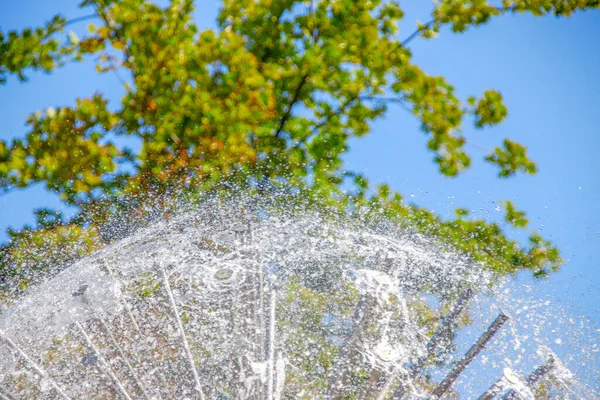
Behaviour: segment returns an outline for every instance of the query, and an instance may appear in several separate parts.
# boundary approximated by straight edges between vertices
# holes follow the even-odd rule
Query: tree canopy
[[[446,26],[459,33],[506,14],[522,14],[566,16],[580,10],[600,7],[599,0],[442,0],[437,2],[428,23],[419,25],[409,37],[399,37],[398,24],[404,15],[399,1],[318,0],[223,0],[218,17],[218,29],[199,30],[192,19],[193,0],[171,0],[163,7],[146,0],[83,0],[82,16],[71,21],[59,14],[39,27],[0,33],[0,84],[12,79],[26,81],[30,70],[51,73],[65,64],[94,58],[97,72],[122,74],[125,93],[119,104],[110,104],[101,92],[77,99],[75,106],[51,108],[29,115],[27,134],[10,142],[0,141],[0,188],[6,192],[41,183],[81,211],[68,220],[53,210],[38,210],[38,226],[10,232],[11,242],[1,248],[2,281],[21,288],[30,279],[19,267],[30,260],[46,265],[72,260],[115,239],[118,234],[107,234],[103,224],[117,213],[140,222],[147,218],[143,204],[173,190],[209,191],[225,180],[260,189],[273,184],[296,187],[343,207],[375,206],[397,220],[442,239],[502,274],[530,268],[538,277],[558,268],[562,261],[557,248],[533,231],[527,246],[508,237],[499,224],[471,218],[466,210],[458,209],[454,220],[443,220],[429,210],[406,204],[400,195],[384,185],[373,189],[361,173],[344,171],[341,158],[350,138],[372,133],[372,122],[385,117],[390,107],[402,107],[419,119],[436,167],[442,174],[453,178],[470,167],[472,157],[465,149],[466,139],[460,131],[467,122],[481,128],[501,123],[508,113],[500,92],[492,90],[461,100],[444,77],[427,75],[413,60],[410,43],[417,38],[433,39]],[[518,173],[535,174],[537,169],[523,145],[506,137],[484,160],[498,167],[498,178],[508,178]],[[507,224],[526,229],[527,219],[511,202],[505,202]],[[68,25],[90,20],[89,33],[81,38],[68,30]],[[142,143],[137,149],[121,146],[119,137],[134,136]]]

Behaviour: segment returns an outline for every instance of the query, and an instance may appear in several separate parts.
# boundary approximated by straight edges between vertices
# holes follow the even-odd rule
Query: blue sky
[[[425,146],[427,137],[420,132],[416,120],[400,108],[391,108],[388,118],[375,123],[371,134],[364,138],[350,141],[351,149],[345,158],[348,169],[363,172],[375,182],[386,182],[405,195],[406,199],[435,210],[442,216],[450,216],[455,207],[465,207],[486,218],[497,221],[503,216],[497,204],[501,200],[513,200],[518,208],[528,211],[532,227],[557,243],[567,261],[563,269],[540,287],[555,301],[600,323],[600,214],[597,209],[600,199],[600,169],[597,163],[600,140],[597,118],[600,113],[600,11],[575,14],[571,19],[537,18],[526,15],[508,16],[496,19],[485,26],[457,36],[445,29],[436,40],[415,39],[411,44],[415,59],[428,73],[445,76],[456,88],[461,97],[480,94],[487,88],[500,89],[509,108],[509,116],[504,124],[490,129],[478,130],[465,126],[465,133],[472,144],[467,148],[473,157],[473,168],[456,179],[443,178],[437,171]],[[52,75],[29,73],[30,81],[24,85],[12,77],[0,90],[0,139],[6,140],[26,134],[25,119],[28,114],[51,106],[72,105],[77,96],[88,96],[99,90],[116,104],[123,89],[113,74],[97,75],[91,62],[67,66]],[[24,0],[17,2],[0,1],[0,26],[4,32],[44,22],[58,11],[70,19],[90,12],[77,9],[77,1],[58,0],[51,2]],[[32,210],[39,207],[61,207],[58,198],[39,186],[0,196],[0,240],[6,240],[5,228],[33,222]],[[500,144],[506,136],[525,144],[540,170],[536,177],[523,176],[502,180],[496,177],[496,170],[482,161],[487,151]],[[407,14],[401,26],[403,38],[414,30],[416,20],[427,21],[430,2],[414,1],[405,6]],[[200,27],[212,27],[218,4],[215,0],[197,1],[196,17]],[[76,32],[83,32],[86,23],[69,27]],[[531,283],[528,275],[518,277],[523,284]]]

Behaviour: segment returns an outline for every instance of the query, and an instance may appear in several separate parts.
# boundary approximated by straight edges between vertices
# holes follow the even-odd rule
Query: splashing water
[[[372,222],[359,217],[334,217],[316,211],[242,212],[245,202],[217,199],[150,226],[73,265],[42,284],[0,315],[0,399],[297,399],[337,399],[442,398],[452,393],[465,398],[597,398],[597,333],[586,324],[577,325],[572,316],[522,295],[515,287],[464,256],[445,250],[433,241],[384,221]],[[557,355],[551,350],[564,340],[579,350]]]

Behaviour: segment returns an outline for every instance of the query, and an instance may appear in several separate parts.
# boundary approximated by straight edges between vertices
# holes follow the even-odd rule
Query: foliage
[[[499,175],[501,177],[507,177],[515,174],[518,170],[530,174],[534,174],[538,171],[535,163],[527,159],[525,147],[508,139],[504,139],[504,148],[495,148],[494,153],[487,156],[486,160],[498,164],[501,168]]]
[[[86,228],[75,224],[69,224],[47,229],[32,229],[28,228],[17,234],[12,233],[14,238],[11,245],[4,248],[0,252],[0,262],[2,266],[0,277],[0,285],[4,290],[0,299],[12,297],[25,289],[29,284],[38,282],[49,275],[55,272],[55,266],[63,264],[69,264],[84,256],[92,253],[100,249],[97,229],[93,227]]]
[[[516,227],[523,228],[527,227],[528,221],[525,216],[525,212],[517,210],[511,201],[506,201],[502,203],[506,210],[505,221]]]
[[[26,262],[24,246],[52,246],[86,232],[78,241],[90,241],[71,254],[96,248],[119,236],[103,229],[105,221],[126,214],[133,226],[147,220],[146,206],[177,187],[197,191],[213,189],[221,181],[246,182],[255,188],[284,183],[345,206],[357,207],[379,205],[387,213],[439,237],[499,271],[510,273],[526,267],[540,274],[561,264],[557,249],[534,233],[529,248],[507,238],[497,224],[466,218],[464,211],[458,211],[458,219],[445,221],[429,211],[402,202],[402,197],[383,186],[374,194],[364,176],[343,171],[341,158],[349,138],[369,134],[374,120],[385,117],[390,106],[404,107],[420,121],[440,173],[452,178],[471,166],[461,128],[470,117],[478,129],[500,123],[508,114],[500,93],[494,89],[461,102],[452,85],[442,77],[428,75],[413,62],[409,43],[418,36],[434,38],[445,25],[458,33],[506,13],[567,16],[574,11],[600,7],[598,0],[506,0],[499,6],[485,0],[441,0],[435,5],[430,23],[419,25],[414,34],[403,40],[398,38],[398,24],[404,15],[399,1],[318,0],[223,0],[216,30],[199,31],[192,19],[192,0],[171,0],[164,8],[146,0],[84,0],[80,7],[93,10],[93,14],[69,21],[59,14],[42,27],[0,34],[0,84],[15,76],[23,82],[28,71],[51,72],[67,63],[96,57],[98,73],[111,72],[128,77],[120,104],[109,105],[101,93],[78,99],[74,107],[51,107],[28,117],[28,134],[9,143],[0,141],[0,188],[6,191],[28,187],[40,181],[82,212],[69,222],[42,212],[38,230],[29,227],[21,233],[11,232],[12,241],[2,249],[3,277]],[[536,166],[522,145],[507,139],[484,160],[498,166],[502,179],[520,172],[536,173]],[[63,33],[67,25],[94,18],[85,38]],[[524,227],[524,217],[509,206],[506,220],[517,227]],[[120,137],[136,137],[140,148],[130,149],[120,145]],[[112,201],[127,196],[135,199],[135,206],[122,207]],[[350,181],[356,190],[345,196],[341,188]]]
[[[524,248],[518,242],[507,237],[498,224],[478,219],[466,219],[469,213],[467,209],[456,209],[457,218],[453,220],[444,220],[431,211],[412,205],[406,205],[400,195],[396,194],[392,197],[373,196],[368,202],[376,212],[380,210],[399,223],[414,227],[432,237],[436,237],[469,255],[474,259],[480,261],[490,269],[500,273],[514,273],[523,269],[533,270],[534,275],[539,277],[547,275],[551,271],[557,271],[562,262],[558,249],[552,246],[552,243],[544,239],[535,232],[531,233],[529,239],[529,247]],[[506,221],[518,228],[525,228],[527,220],[522,212],[515,210],[511,202],[506,202]]]

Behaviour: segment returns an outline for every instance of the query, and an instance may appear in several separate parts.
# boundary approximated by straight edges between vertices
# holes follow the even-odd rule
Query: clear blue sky
[[[351,150],[345,158],[348,169],[362,171],[375,182],[386,182],[404,194],[409,201],[434,209],[443,216],[449,216],[455,207],[465,207],[475,210],[475,214],[497,220],[503,215],[498,208],[498,200],[513,200],[518,207],[528,212],[532,227],[558,244],[567,262],[562,271],[554,275],[542,288],[557,302],[600,323],[600,212],[600,169],[597,162],[600,136],[597,120],[600,113],[600,11],[576,14],[572,19],[538,18],[523,15],[502,17],[485,26],[457,36],[446,30],[434,41],[418,39],[411,43],[415,59],[427,72],[446,76],[462,97],[480,94],[485,88],[495,88],[502,92],[509,107],[509,117],[501,126],[480,131],[466,127],[466,134],[473,144],[468,148],[474,158],[473,169],[454,180],[440,176],[425,149],[426,137],[418,130],[418,123],[401,109],[392,109],[388,118],[376,123],[372,133],[365,138],[351,141]],[[72,105],[77,96],[88,96],[99,90],[116,104],[123,89],[113,74],[97,75],[89,62],[64,68],[51,75],[29,73],[30,81],[24,85],[12,77],[0,90],[0,139],[7,140],[24,135],[26,115],[51,106]],[[0,0],[0,25],[4,31],[40,24],[59,11],[70,19],[90,12],[77,9],[77,1],[58,0],[50,2],[23,0],[15,2]],[[485,152],[501,142],[504,137],[510,137],[528,146],[531,157],[538,162],[540,172],[534,177],[521,176],[505,180],[496,179],[496,170],[482,162]],[[33,222],[32,210],[41,206],[60,207],[59,199],[38,186],[0,196],[0,241],[6,240],[5,228]],[[427,21],[430,2],[414,1],[406,6],[407,14],[402,27],[402,38],[413,32],[416,20]],[[197,22],[202,27],[212,27],[218,4],[215,0],[197,1]],[[76,32],[83,32],[85,24],[69,27]],[[528,276],[522,276],[521,281],[529,283]]]

